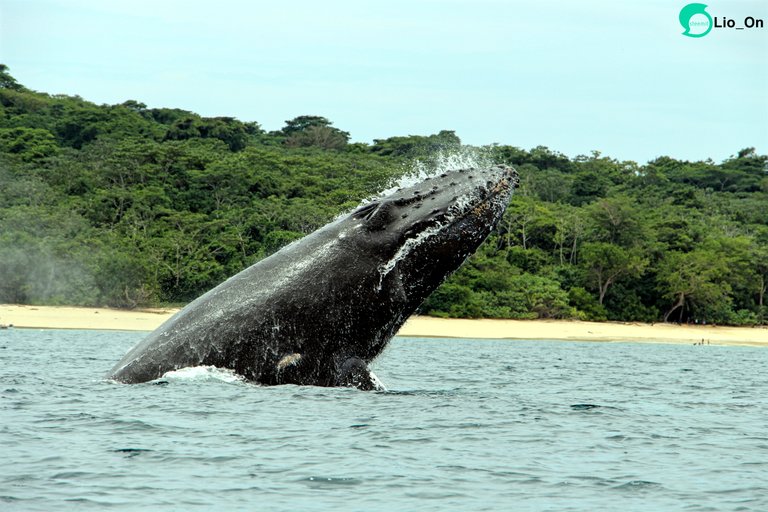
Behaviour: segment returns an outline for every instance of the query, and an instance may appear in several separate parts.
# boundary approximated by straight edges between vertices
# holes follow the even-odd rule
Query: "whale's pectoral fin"
[[[292,353],[286,355],[280,359],[276,366],[275,383],[278,384],[297,384],[301,383],[302,375],[302,362],[303,356],[299,353]]]
[[[361,359],[357,357],[348,357],[341,365],[336,380],[335,385],[345,387],[356,387],[362,390],[372,390],[383,391],[385,388],[378,379],[368,368],[366,363]]]

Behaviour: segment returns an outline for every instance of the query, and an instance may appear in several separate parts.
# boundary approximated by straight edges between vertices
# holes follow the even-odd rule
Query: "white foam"
[[[355,209],[392,194],[402,188],[407,188],[418,184],[429,178],[434,178],[448,172],[463,169],[492,167],[494,165],[488,148],[481,148],[470,146],[460,146],[455,148],[440,150],[426,160],[415,159],[397,180],[389,187],[370,197],[363,199]],[[352,210],[340,213],[334,220],[338,220],[348,215]]]
[[[478,168],[487,168],[493,165],[492,160],[487,149],[468,146],[462,146],[448,150],[440,150],[430,157],[422,160],[417,159],[412,164],[410,170],[406,171],[392,187],[381,192],[377,197],[381,197],[394,193],[397,189],[410,187],[418,184],[429,178],[433,178],[445,173],[461,169]]]
[[[372,382],[376,391],[384,391],[384,392],[388,391],[386,387],[378,377],[375,373],[369,370],[369,375]]]
[[[187,367],[167,372],[161,378],[171,381],[219,381],[227,383],[240,382],[245,382],[244,377],[236,373],[230,369],[219,368],[214,366],[197,366],[193,367]]]

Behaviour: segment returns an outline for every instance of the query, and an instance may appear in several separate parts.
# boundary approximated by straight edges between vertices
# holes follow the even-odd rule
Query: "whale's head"
[[[518,183],[517,173],[510,167],[496,166],[482,169],[467,169],[448,172],[380,198],[357,209],[347,218],[361,232],[367,252],[375,254],[378,260],[379,286],[401,286],[411,310],[415,309],[441,282],[464,262],[488,236],[503,214]]]

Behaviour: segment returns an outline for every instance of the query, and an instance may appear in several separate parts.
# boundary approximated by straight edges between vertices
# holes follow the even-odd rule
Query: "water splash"
[[[486,168],[494,165],[489,147],[482,148],[471,146],[459,146],[449,149],[443,149],[426,158],[414,160],[401,176],[394,182],[392,186],[365,200],[360,204],[362,205],[391,194],[402,188],[410,187],[422,182],[428,178],[433,178],[445,173],[461,169],[478,168]]]
[[[440,233],[444,226],[442,223],[428,228],[413,238],[407,239],[390,260],[378,266],[378,270],[380,274],[380,279],[377,288],[377,292],[382,289],[384,279],[395,267],[397,263],[406,257],[414,249],[436,234]]]
[[[240,375],[236,374],[233,370],[220,368],[213,366],[198,366],[194,367],[187,367],[167,372],[160,378],[170,381],[218,381],[226,383],[244,382],[246,380]]]
[[[369,374],[370,378],[373,383],[374,387],[375,390],[384,392],[388,392],[388,390],[381,380],[379,378],[374,372],[369,370]]]
[[[447,172],[476,168],[491,167],[493,163],[487,148],[480,148],[472,146],[461,146],[454,148],[441,150],[427,158],[414,161],[409,172],[407,172],[398,180],[397,187],[402,188],[409,187],[421,182],[428,178],[433,178]]]
[[[426,178],[434,177],[447,172],[461,169],[478,168],[485,168],[493,166],[493,162],[488,148],[480,148],[472,146],[461,146],[448,150],[442,150],[428,158],[414,161],[413,166],[414,183],[409,183],[408,187],[419,182]]]

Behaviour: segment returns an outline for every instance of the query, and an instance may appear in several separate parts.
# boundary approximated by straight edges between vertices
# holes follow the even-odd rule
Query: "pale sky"
[[[685,37],[677,15],[688,1],[652,0],[601,1],[593,0],[394,0],[386,1],[284,0],[278,1],[198,0],[0,0],[0,59],[21,84],[37,91],[78,95],[92,102],[114,104],[133,99],[154,107],[177,107],[208,116],[229,116],[260,123],[264,129],[275,130],[297,115],[322,115],[363,143],[398,135],[423,135],[454,129],[465,143],[476,145],[498,143],[527,148],[543,145],[572,157],[596,150],[615,158],[644,162],[662,155],[691,160],[711,158],[719,162],[747,146],[768,153],[768,28],[746,30],[714,29],[702,39]],[[768,0],[729,0],[708,3],[707,11],[715,18],[727,17],[742,25],[746,15],[768,21]]]

